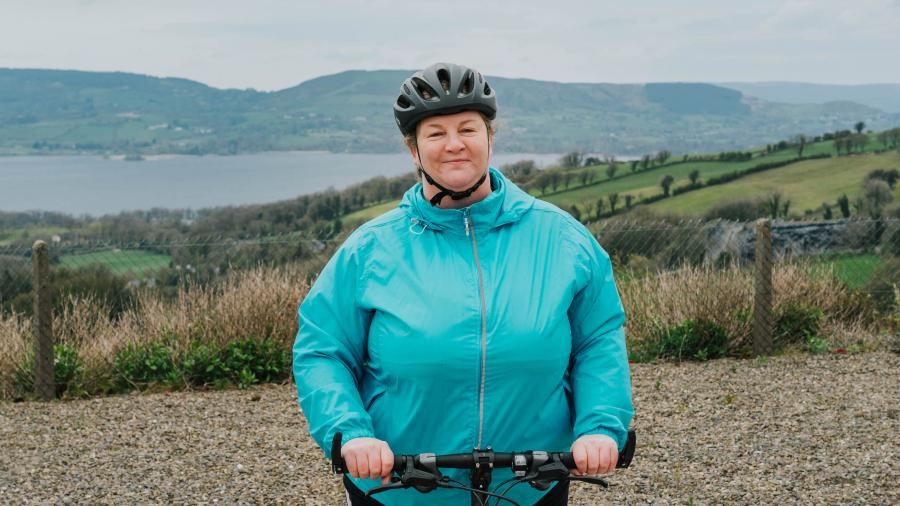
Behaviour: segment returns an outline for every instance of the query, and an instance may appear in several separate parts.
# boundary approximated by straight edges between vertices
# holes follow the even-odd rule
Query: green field
[[[741,198],[763,197],[771,192],[780,191],[791,203],[790,211],[801,214],[805,209],[818,210],[824,201],[834,205],[838,197],[845,193],[852,200],[860,193],[865,176],[874,169],[887,169],[900,167],[900,152],[846,156],[800,162],[772,170],[750,175],[729,183],[696,190],[651,204],[650,208],[659,211],[687,215],[701,215],[720,202]],[[900,185],[894,191],[895,200],[900,198]]]
[[[137,250],[127,250],[111,249],[113,250],[74,255],[68,255],[61,257],[60,262],[63,267],[76,268],[99,264],[109,267],[114,274],[121,275],[128,274],[139,275],[147,271],[152,271],[170,266],[171,256]]]
[[[346,225],[364,222],[376,217],[397,207],[400,201],[398,200],[394,200],[388,202],[368,207],[348,214],[341,217],[342,224]]]

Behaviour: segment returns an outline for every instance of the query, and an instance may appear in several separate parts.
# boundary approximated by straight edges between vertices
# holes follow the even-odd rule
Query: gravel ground
[[[900,504],[900,356],[888,353],[869,353],[857,355],[792,356],[761,360],[722,360],[699,364],[635,365],[633,372],[639,446],[632,468],[615,473],[609,491],[575,485],[570,504]],[[155,504],[164,503],[290,504],[343,505],[341,485],[309,436],[291,385],[270,385],[242,391],[147,394],[51,403],[0,403],[0,504]]]

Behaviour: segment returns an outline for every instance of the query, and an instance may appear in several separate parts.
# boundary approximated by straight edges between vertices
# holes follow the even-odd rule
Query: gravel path
[[[636,365],[633,372],[639,446],[632,468],[615,474],[609,492],[576,485],[570,504],[900,504],[900,356],[888,352],[856,355],[792,356],[761,360],[720,360],[702,364]],[[342,489],[308,434],[291,385],[269,385],[243,391],[132,395],[44,404],[0,402],[0,504],[200,504],[342,504]]]

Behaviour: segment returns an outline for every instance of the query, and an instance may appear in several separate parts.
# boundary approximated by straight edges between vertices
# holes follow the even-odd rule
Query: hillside
[[[46,70],[0,69],[0,154],[125,153],[229,154],[270,150],[316,149],[337,152],[393,152],[402,149],[390,108],[402,80],[411,73],[405,70],[351,71],[316,78],[281,91],[223,90],[185,79],[153,77],[133,74]],[[724,87],[700,83],[606,84],[594,83],[568,83],[489,77],[501,100],[497,151],[558,153],[576,149],[589,152],[634,155],[665,148],[677,153],[728,150],[769,143],[801,132],[810,134],[844,128],[862,119],[873,130],[900,125],[900,116],[846,100],[817,104],[791,104],[768,101]]]
[[[859,193],[865,176],[874,169],[900,168],[900,152],[888,151],[880,154],[874,152],[885,149],[872,134],[863,154],[859,154],[791,163],[785,166],[746,176],[727,183],[699,189],[658,201],[647,206],[654,211],[667,212],[689,216],[701,216],[716,204],[739,197],[744,198],[763,197],[774,190],[779,190],[792,202],[791,209],[798,214],[807,209],[818,210],[823,202],[834,203],[840,195],[845,194],[852,199]],[[625,195],[631,195],[636,203],[642,199],[661,194],[660,180],[667,174],[674,178],[671,189],[690,185],[689,174],[695,170],[699,172],[699,182],[705,182],[712,178],[770,163],[789,162],[798,156],[795,147],[768,152],[756,151],[753,158],[742,161],[676,161],[644,170],[631,171],[629,162],[620,164],[614,178],[608,179],[605,164],[584,169],[594,172],[594,182],[582,186],[577,178],[572,178],[568,190],[562,182],[556,191],[546,187],[546,194],[535,187],[529,190],[531,194],[567,210],[577,205],[580,212],[595,212],[597,201],[602,200],[605,211],[609,210],[609,195],[618,194],[617,210],[625,209]],[[346,224],[357,223],[374,217],[395,207],[398,202],[393,201],[345,215],[341,220]],[[821,141],[807,146],[804,151],[804,157],[834,154],[832,141]],[[900,185],[895,191],[895,199],[900,200]]]
[[[824,201],[833,206],[839,197],[845,193],[852,201],[862,192],[862,185],[866,175],[876,169],[900,168],[900,153],[893,151],[880,154],[868,154],[798,162],[778,169],[751,175],[729,183],[701,189],[656,202],[649,206],[652,210],[687,215],[701,215],[717,204],[731,200],[738,196],[745,198],[763,197],[778,190],[791,202],[791,210],[798,215],[807,210],[818,212]],[[900,201],[900,184],[893,191],[894,201]]]

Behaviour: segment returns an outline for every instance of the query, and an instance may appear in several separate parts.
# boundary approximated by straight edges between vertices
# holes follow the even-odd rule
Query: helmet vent
[[[423,80],[419,78],[415,77],[412,80],[414,86],[417,92],[424,100],[429,101],[435,101],[439,100],[437,92],[428,84]]]
[[[450,84],[450,75],[448,69],[442,68],[437,70],[437,76],[440,83],[442,87],[445,92],[449,92]]]
[[[488,83],[485,82],[484,87],[484,95],[487,96],[491,95],[492,91],[492,90],[488,84]]]
[[[402,95],[398,97],[397,104],[400,107],[404,109],[411,108],[412,104],[409,99],[405,96]]]
[[[404,92],[409,95],[410,94],[412,93],[408,85],[406,84],[404,84],[403,87]]]
[[[474,74],[470,71],[466,73],[466,74],[462,80],[458,92],[458,96],[461,97],[468,95],[473,91],[474,87]]]

